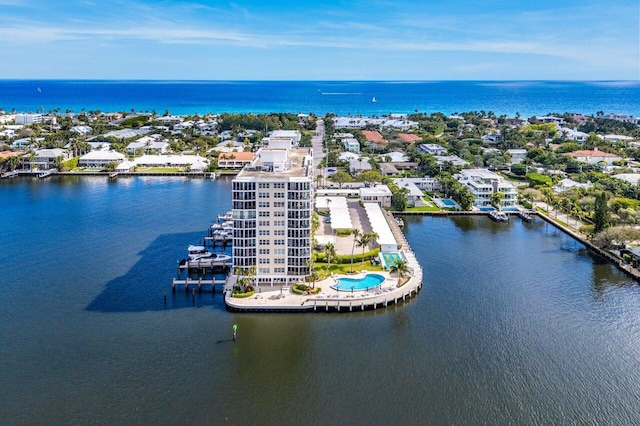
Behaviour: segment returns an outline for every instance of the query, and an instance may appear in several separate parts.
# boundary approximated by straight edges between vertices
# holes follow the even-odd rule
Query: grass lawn
[[[347,274],[351,269],[351,264],[337,264],[331,263],[330,270],[328,274],[326,270],[327,266],[327,263],[316,262],[314,268],[315,271],[320,275],[321,279],[326,278],[332,274]],[[372,265],[369,261],[365,261],[363,266],[360,262],[354,262],[353,267],[353,272],[368,271],[383,271],[382,266],[378,265]]]
[[[405,210],[405,211],[410,212],[418,212],[422,211],[427,212],[431,212],[440,211],[440,210],[437,206],[433,205],[430,206],[428,205],[424,206],[416,207],[410,207]]]
[[[174,167],[137,167],[136,170],[138,172],[152,172],[171,173],[175,173],[180,172],[183,170],[182,169]]]

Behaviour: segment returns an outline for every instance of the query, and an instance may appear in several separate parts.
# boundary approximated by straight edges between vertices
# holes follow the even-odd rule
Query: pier
[[[197,286],[198,292],[202,292],[203,287],[209,287],[213,293],[216,289],[216,285],[222,286],[222,289],[227,284],[227,280],[219,279],[189,279],[188,276],[185,280],[177,279],[173,278],[171,286],[172,286],[172,292],[175,292],[177,286],[184,286],[185,292],[187,292],[190,286],[193,288]]]

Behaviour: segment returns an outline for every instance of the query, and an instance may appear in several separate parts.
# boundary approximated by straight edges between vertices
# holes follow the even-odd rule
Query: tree
[[[343,171],[338,171],[333,175],[332,180],[334,182],[338,183],[340,189],[341,187],[342,189],[343,184],[352,180],[350,175],[347,173]]]
[[[379,171],[372,170],[368,170],[370,171],[365,171],[360,173],[358,177],[361,180],[367,185],[382,181],[382,176]]]
[[[502,202],[504,197],[504,193],[500,192],[496,192],[492,194],[491,193],[490,200],[491,204],[498,210],[500,210],[502,205]]]
[[[607,198],[606,193],[603,191],[596,196],[595,203],[593,220],[594,222],[595,232],[597,233],[601,231],[606,228],[609,222],[609,209],[607,203]]]
[[[402,285],[402,283],[405,277],[409,272],[409,268],[407,262],[403,260],[397,260],[395,264],[390,268],[390,272],[393,273],[397,273],[399,277],[399,281],[398,286]]]
[[[331,272],[330,271],[330,267],[332,258],[335,258],[336,254],[335,246],[331,243],[327,243],[324,250],[327,260],[327,273]]]
[[[357,239],[361,236],[361,231],[357,229],[352,229],[351,232],[354,238],[353,240],[351,256],[351,263],[350,272],[353,272],[353,268],[354,252],[356,244]]]
[[[364,254],[366,246],[377,239],[379,235],[377,233],[373,232],[365,232],[360,238],[357,243],[359,247],[362,247],[362,252],[361,267],[364,263]]]

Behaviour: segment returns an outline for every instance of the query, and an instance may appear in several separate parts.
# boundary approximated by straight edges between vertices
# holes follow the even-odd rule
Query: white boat
[[[372,98],[372,103],[376,103],[377,101],[375,97]]]
[[[218,221],[222,221],[221,220],[226,222],[231,221],[232,223],[233,219],[232,212],[230,211],[223,215],[218,215]]]
[[[508,221],[508,217],[507,214],[501,211],[494,210],[489,213],[489,217],[493,220],[499,222],[504,222]]]
[[[188,248],[188,261],[195,261],[203,259],[210,259],[215,255],[209,251],[203,246],[190,245]]]

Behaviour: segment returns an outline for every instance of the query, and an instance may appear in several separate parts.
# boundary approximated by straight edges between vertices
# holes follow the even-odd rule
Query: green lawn
[[[182,169],[174,167],[137,167],[135,172],[146,172],[167,173],[175,173],[180,172],[183,170]]]
[[[348,274],[351,270],[351,264],[337,264],[331,263],[330,271],[327,274],[327,263],[316,262],[314,265],[314,270],[320,275],[321,279],[326,278],[332,274]],[[378,265],[372,265],[370,261],[365,261],[363,266],[360,262],[353,262],[353,272],[368,271],[383,271],[382,266]]]
[[[440,210],[437,206],[433,205],[430,206],[428,205],[424,206],[418,207],[410,207],[405,210],[405,211],[410,212],[422,212],[420,211],[427,212],[431,212],[440,211]]]

